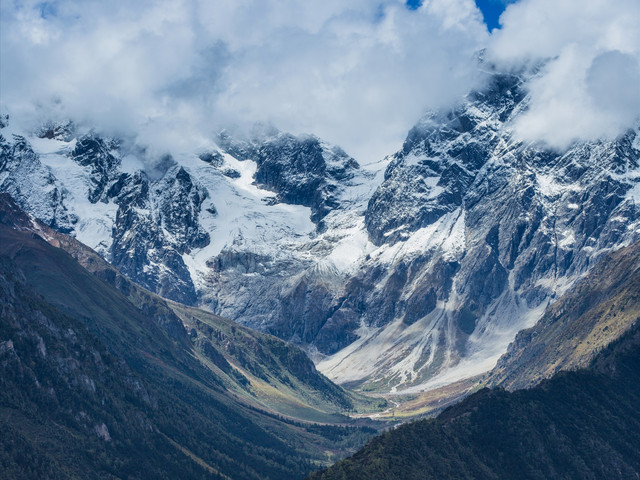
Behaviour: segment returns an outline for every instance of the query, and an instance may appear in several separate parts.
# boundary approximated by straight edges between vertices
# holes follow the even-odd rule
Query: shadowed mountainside
[[[165,301],[128,281],[87,247],[30,219],[5,194],[0,199],[0,427],[0,463],[4,478],[114,478],[300,478],[316,463],[326,463],[361,445],[374,429],[354,426],[340,412],[373,403],[363,398],[352,396],[317,373],[311,362],[296,348],[270,336],[255,333],[219,317]],[[80,259],[93,273],[81,266],[73,257]]]

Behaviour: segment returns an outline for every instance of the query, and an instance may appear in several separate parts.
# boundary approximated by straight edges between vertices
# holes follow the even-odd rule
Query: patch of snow
[[[464,254],[466,246],[465,227],[465,211],[460,208],[460,213],[457,218],[448,235],[442,244],[442,248],[445,253],[443,257],[447,260],[454,260]]]
[[[545,175],[538,173],[536,175],[536,180],[538,185],[538,189],[542,195],[550,197],[558,196],[564,191],[566,187],[556,182],[554,178],[550,175]]]
[[[248,160],[240,162],[229,155],[225,155],[225,163],[242,173],[239,179],[228,179],[215,168],[193,155],[184,155],[175,159],[208,190],[209,195],[200,214],[200,224],[210,235],[210,244],[200,249],[193,249],[188,255],[189,259],[184,258],[196,287],[203,286],[203,277],[209,270],[206,263],[226,249],[240,249],[278,257],[295,245],[309,239],[316,227],[310,220],[311,211],[307,207],[280,203],[273,205],[266,204],[263,199],[274,194],[259,188],[253,184],[253,178],[256,168],[255,162]],[[206,210],[211,207],[215,207],[216,214]]]
[[[384,245],[371,254],[384,263],[391,264],[403,258],[423,252],[441,250],[448,259],[453,259],[464,250],[465,241],[464,230],[465,221],[463,209],[459,208],[454,211],[444,215],[434,223],[415,231],[407,240],[399,242],[393,245]]]
[[[68,192],[65,204],[71,214],[77,215],[78,221],[74,228],[74,236],[81,242],[103,255],[107,253],[112,241],[112,229],[118,208],[114,202],[105,203],[99,202],[91,203],[88,198],[88,193],[92,187],[90,171],[88,167],[80,166],[66,155],[71,146],[76,141],[66,143],[57,140],[37,139],[29,139],[35,152],[39,154],[41,163],[47,167]]]
[[[425,177],[424,180],[425,185],[428,187],[429,191],[428,195],[425,198],[425,200],[436,198],[439,195],[444,191],[444,188],[437,185],[440,179],[440,176],[435,176],[431,177]]]
[[[325,260],[331,262],[339,272],[346,273],[355,271],[359,261],[363,257],[375,247],[369,240],[368,235],[364,226],[364,219],[360,219],[360,224],[346,232],[345,237],[338,242],[329,255],[325,256]]]
[[[571,231],[567,231],[563,233],[563,239],[558,242],[558,246],[564,249],[568,249],[574,245],[575,243],[575,237],[573,232]]]
[[[77,141],[74,139],[69,142],[67,142],[55,139],[51,139],[35,137],[29,137],[28,140],[34,151],[42,155],[55,153],[62,154],[72,151],[75,147]]]
[[[404,165],[409,166],[414,166],[419,164],[425,158],[422,156],[418,156],[413,152],[410,153],[403,158],[403,161]]]

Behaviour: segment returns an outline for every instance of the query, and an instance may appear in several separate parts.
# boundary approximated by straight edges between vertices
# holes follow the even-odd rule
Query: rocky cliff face
[[[69,213],[64,203],[66,192],[49,169],[44,166],[25,137],[11,134],[11,138],[6,138],[0,133],[0,182],[4,191],[23,204],[28,204],[34,210],[38,210],[38,218],[52,227],[64,232],[71,232],[78,219]]]
[[[623,336],[640,318],[640,243],[636,243],[605,256],[587,275],[549,308],[534,327],[521,331],[486,379],[487,386],[498,386],[511,390],[532,387],[562,370],[573,370],[589,366],[598,353]]]
[[[534,323],[547,305],[593,265],[602,253],[638,239],[638,152],[637,128],[614,141],[577,144],[565,152],[555,152],[533,144],[523,144],[511,135],[509,124],[528,106],[522,78],[515,75],[494,75],[484,91],[473,92],[455,110],[428,114],[409,134],[401,151],[392,157],[383,181],[369,200],[364,221],[371,240],[379,247],[364,263],[358,274],[347,283],[347,305],[362,305],[358,315],[369,330],[343,354],[319,364],[330,374],[355,379],[393,372],[399,385],[422,380],[444,367],[456,365],[458,376],[489,367],[517,330]],[[398,252],[389,259],[388,251]],[[354,375],[354,365],[361,372]]]
[[[202,204],[207,197],[207,191],[196,183],[183,167],[174,166],[159,180],[154,182],[143,172],[121,175],[108,192],[110,197],[118,207],[112,231],[111,261],[131,278],[166,297],[192,304],[196,301],[196,293],[188,270],[182,258],[183,254],[191,249],[206,246],[210,240],[209,234],[200,227],[198,219]]]
[[[255,182],[258,186],[277,193],[273,201],[306,206],[311,208],[311,221],[318,223],[332,210],[340,207],[339,192],[343,185],[354,178],[354,172],[359,169],[359,164],[338,147],[329,145],[312,136],[304,136],[298,137],[269,128],[256,129],[249,140],[236,140],[224,131],[218,138],[218,142],[225,151],[241,160],[249,159],[256,162]]]
[[[637,126],[616,140],[576,143],[563,153],[520,141],[512,135],[511,124],[528,107],[527,82],[534,73],[506,74],[492,74],[484,88],[470,93],[451,109],[428,113],[409,133],[401,150],[377,164],[360,166],[341,150],[311,136],[298,137],[263,127],[244,138],[225,131],[211,144],[193,152],[175,152],[173,157],[150,159],[116,141],[72,134],[49,133],[42,138],[9,137],[5,126],[0,174],[0,189],[12,193],[22,206],[50,225],[65,229],[101,252],[131,278],[168,297],[206,306],[216,313],[306,347],[324,373],[336,380],[382,389],[425,388],[490,370],[518,331],[534,324],[551,302],[586,273],[603,254],[639,239],[640,145]]]
[[[164,159],[165,169],[163,176],[155,179],[144,170],[124,172],[121,164],[123,153],[117,140],[102,138],[92,133],[76,137],[62,125],[51,125],[41,129],[36,137],[28,140],[23,136],[13,135],[11,141],[3,136],[0,140],[2,147],[0,182],[3,190],[12,195],[19,204],[46,224],[64,233],[72,233],[99,251],[132,279],[169,298],[193,304],[197,297],[189,272],[181,256],[192,248],[200,248],[209,243],[209,235],[197,222],[203,201],[207,198],[207,191],[194,180],[187,171],[168,159]],[[45,149],[35,153],[32,143]]]

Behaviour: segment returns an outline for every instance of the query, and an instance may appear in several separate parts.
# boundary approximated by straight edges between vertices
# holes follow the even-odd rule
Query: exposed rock
[[[103,139],[93,134],[87,134],[78,139],[74,148],[70,155],[72,159],[81,165],[90,167],[91,171],[90,177],[93,187],[90,191],[88,197],[93,204],[99,201],[108,202],[108,197],[105,193],[110,182],[117,174],[116,170],[119,165],[120,161],[112,152],[117,148],[117,142]]]
[[[277,193],[278,201],[310,207],[312,212],[311,219],[316,223],[321,222],[328,212],[340,205],[335,194],[345,182],[353,178],[355,170],[359,168],[358,163],[338,147],[326,145],[314,136],[302,136],[298,137],[272,129],[267,129],[256,133],[252,139],[242,142],[237,141],[224,132],[219,137],[219,142],[226,152],[240,159],[249,159],[258,163],[254,181],[260,186]]]
[[[547,306],[589,271],[605,253],[632,243],[640,237],[638,125],[617,139],[574,144],[563,153],[520,141],[512,135],[511,123],[528,108],[527,84],[536,72],[493,74],[483,89],[467,94],[454,108],[428,113],[409,133],[401,150],[379,164],[360,166],[341,150],[310,136],[294,136],[263,126],[245,137],[224,131],[204,153],[159,159],[158,167],[133,171],[121,165],[122,147],[94,137],[78,142],[86,152],[72,157],[83,166],[84,181],[92,185],[88,198],[106,211],[99,220],[106,233],[101,252],[129,277],[168,298],[205,305],[214,312],[306,347],[325,374],[341,382],[370,383],[376,388],[426,388],[424,382],[478,374],[491,368],[519,330],[535,324]],[[73,226],[74,215],[90,215],[62,187],[63,183],[45,168],[24,139],[2,143],[1,190],[15,192],[21,205],[49,224],[86,237],[86,227]],[[17,168],[40,171],[34,178],[50,178],[52,183],[19,180]]]
[[[9,193],[20,206],[32,212],[43,222],[53,228],[65,233],[73,231],[77,218],[68,212],[65,202],[67,192],[48,169],[43,165],[27,140],[21,136],[13,135],[12,140],[7,139],[0,133],[0,190]]]
[[[73,139],[76,129],[75,124],[69,120],[68,121],[58,122],[48,122],[43,125],[36,131],[36,135],[40,138],[43,138],[59,140],[67,142]],[[0,128],[4,128],[5,125],[0,125]]]

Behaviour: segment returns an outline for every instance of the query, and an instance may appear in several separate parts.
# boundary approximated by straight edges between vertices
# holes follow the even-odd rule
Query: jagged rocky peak
[[[249,136],[245,138],[234,136],[225,130],[218,135],[218,143],[224,151],[240,160],[254,160],[257,165],[255,181],[258,186],[273,191],[277,194],[277,201],[310,207],[312,212],[311,218],[314,223],[320,223],[329,212],[340,205],[336,194],[343,184],[352,179],[360,166],[339,147],[329,145],[312,135],[302,135],[298,136],[282,132],[270,126],[259,125],[254,128]]]
[[[172,299],[191,304],[196,302],[197,296],[190,274],[181,255],[193,249],[206,246],[210,240],[209,234],[203,229],[198,220],[204,200],[208,197],[208,192],[182,167],[170,161],[170,166],[158,180],[152,180],[144,170],[131,174],[123,172],[108,190],[108,195],[118,206],[112,233],[113,242],[110,251],[112,261],[125,275],[152,290]]]
[[[204,201],[209,195],[208,191],[202,186],[194,181],[190,174],[181,166],[174,166],[155,186],[155,193],[158,200],[158,211],[162,227],[172,234],[176,249],[181,253],[185,253],[191,248],[200,248],[209,244],[210,239],[209,235],[198,222],[198,216]]]
[[[406,239],[417,230],[432,224],[445,214],[453,211],[462,205],[464,196],[480,170],[491,156],[500,139],[498,131],[524,97],[522,81],[518,75],[498,74],[491,77],[484,90],[471,92],[461,104],[451,110],[429,112],[408,134],[401,150],[394,155],[385,173],[385,179],[370,199],[365,218],[367,228],[373,242],[379,245]]]
[[[526,109],[527,98],[522,75],[495,74],[483,90],[470,93],[460,105],[450,111],[429,113],[409,134],[402,149],[391,159],[384,180],[370,199],[364,220],[370,239],[383,250],[399,252],[389,259],[383,254],[374,255],[346,286],[347,300],[338,311],[357,305],[358,327],[382,328],[356,348],[350,347],[346,357],[327,360],[325,373],[350,376],[340,363],[362,368],[362,378],[377,375],[386,369],[366,365],[378,347],[379,366],[388,363],[387,373],[396,371],[399,384],[433,375],[439,368],[454,366],[460,359],[474,355],[482,361],[497,358],[489,351],[504,349],[516,331],[538,319],[548,302],[582,276],[604,252],[624,246],[640,237],[638,126],[614,140],[575,144],[565,152],[557,152],[538,144],[526,144],[514,138],[509,124]],[[412,325],[419,324],[422,334]]]
[[[153,159],[143,149],[91,131],[83,135],[69,122],[55,123],[49,122],[36,131],[37,142],[53,141],[41,154],[34,151],[29,138],[14,135],[12,141],[1,138],[0,189],[11,194],[24,209],[48,225],[60,231],[73,234],[98,250],[133,280],[170,298],[193,304],[197,297],[189,272],[181,256],[193,248],[205,247],[211,239],[198,220],[204,199],[209,197],[208,191],[171,157],[166,155]],[[122,159],[128,156],[137,159],[134,164],[144,169],[123,169]]]
[[[48,121],[43,123],[36,131],[36,136],[40,138],[53,139],[68,142],[75,138],[76,132],[76,126],[74,122],[70,120],[65,120],[63,121]]]
[[[91,181],[93,185],[89,193],[89,199],[93,204],[98,201],[107,202],[108,198],[106,194],[108,185],[117,175],[117,170],[120,164],[121,158],[117,151],[119,144],[117,140],[108,138],[103,138],[93,133],[89,133],[84,135],[77,139],[75,147],[70,153],[70,157],[79,164],[91,168]]]
[[[8,139],[3,131],[0,135],[0,190],[8,193],[17,201],[19,205],[32,213],[47,225],[64,233],[72,232],[78,220],[77,216],[70,212],[65,205],[65,200],[68,195],[67,191],[57,180],[48,168],[41,163],[38,155],[24,136],[12,135]]]
[[[543,287],[538,282],[552,273],[555,278],[576,274],[587,269],[592,251],[629,240],[628,224],[636,220],[637,212],[633,202],[625,201],[637,178],[628,172],[638,168],[638,150],[632,146],[638,130],[632,130],[615,140],[575,145],[566,152],[559,153],[538,145],[523,144],[511,136],[509,122],[526,101],[520,77],[515,75],[494,75],[486,90],[470,93],[465,104],[446,115],[431,114],[411,131],[404,145],[387,169],[384,181],[371,198],[365,217],[371,239],[378,244],[391,243],[411,237],[417,231],[430,226],[456,211],[464,214],[466,253],[474,259],[468,271],[488,274],[500,291],[512,271],[512,287],[516,290],[525,285],[536,291]],[[469,281],[458,285],[458,293],[464,292],[469,285]],[[527,293],[528,300],[535,302],[536,292]]]

